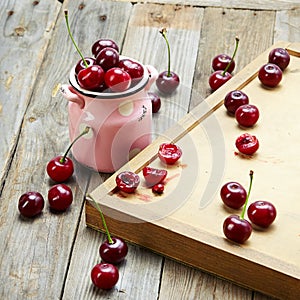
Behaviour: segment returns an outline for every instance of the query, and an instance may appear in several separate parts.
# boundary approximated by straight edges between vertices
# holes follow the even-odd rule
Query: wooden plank
[[[0,62],[1,66],[0,73],[0,130],[1,134],[0,141],[0,187],[2,187],[3,181],[9,168],[9,164],[13,155],[24,113],[29,103],[36,77],[46,51],[50,39],[53,33],[54,26],[60,6],[60,3],[48,0],[35,3],[32,1],[18,1],[15,4],[10,1],[2,0],[0,6],[0,26],[2,30],[0,37]]]

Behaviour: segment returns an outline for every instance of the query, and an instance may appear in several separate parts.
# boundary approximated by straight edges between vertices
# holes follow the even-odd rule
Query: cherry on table
[[[243,206],[245,202],[247,197],[247,193],[243,186],[240,183],[232,181],[228,182],[222,186],[220,193],[221,198],[225,205],[229,207],[234,209],[238,209]]]
[[[276,65],[272,63],[267,63],[260,68],[258,73],[258,77],[262,84],[268,87],[274,87],[278,85],[282,79],[282,70]]]
[[[235,115],[236,120],[240,126],[246,127],[250,127],[254,126],[257,122],[259,118],[259,112],[258,107],[252,104],[246,104],[241,106],[236,110]]]
[[[48,200],[50,208],[54,210],[55,211],[63,211],[67,210],[72,203],[73,199],[73,197],[72,190],[67,185],[63,184],[58,184],[51,187],[48,192]]]
[[[235,144],[238,150],[242,153],[248,155],[253,155],[259,148],[259,142],[256,136],[252,135],[248,133],[244,133],[237,138]]]
[[[114,67],[117,67],[119,63],[119,54],[114,48],[106,47],[100,51],[96,57],[96,63],[100,66],[101,66],[104,71],[106,71]]]
[[[21,215],[27,217],[33,217],[41,213],[44,207],[44,199],[42,195],[38,192],[32,191],[24,193],[20,197],[18,203],[18,209]]]
[[[150,167],[144,167],[142,171],[144,178],[146,182],[147,186],[151,187],[155,185],[163,182],[166,177],[168,173],[167,170],[163,169],[159,169]]]
[[[97,40],[92,46],[92,47],[91,51],[95,58],[101,50],[107,47],[115,49],[118,53],[119,52],[119,48],[115,41],[114,41],[111,39],[104,38]]]
[[[130,87],[131,83],[131,78],[130,76],[127,72],[120,68],[116,67],[110,69],[105,73],[104,80],[106,85],[114,92],[122,92],[126,90]]]
[[[159,159],[164,163],[168,165],[172,165],[176,163],[181,157],[182,155],[182,151],[180,147],[175,144],[171,143],[164,143],[159,146],[158,155]]]
[[[260,227],[265,228],[269,227],[272,224],[276,217],[277,213],[275,206],[271,203],[267,201],[260,200],[254,202],[249,205],[247,212],[248,217],[252,223]]]
[[[233,90],[235,91],[230,91],[230,92],[226,94],[224,101],[224,105],[226,109],[229,114],[234,115],[237,109],[242,105],[248,104],[249,102],[249,98],[247,94],[240,90]]]
[[[287,50],[283,48],[274,48],[276,49],[272,49],[269,54],[268,61],[270,63],[277,64],[275,65],[279,66],[282,71],[286,69],[290,62],[290,56]]]
[[[99,288],[102,289],[106,290],[111,289],[117,284],[119,277],[119,272],[117,268],[117,267],[112,264],[106,263],[100,263],[95,265],[92,269],[91,274],[91,279],[94,285]]]
[[[231,56],[230,56],[226,54],[220,54],[216,56],[215,56],[212,61],[212,67],[214,71],[221,70],[225,70],[228,64],[230,64],[230,65],[227,71],[230,73],[232,73],[235,67],[235,63],[234,60],[232,60]]]
[[[148,95],[150,98],[152,106],[152,113],[156,113],[160,110],[161,106],[161,100],[159,96],[155,93],[151,92],[148,92]]]
[[[138,174],[135,173],[130,171],[124,171],[120,173],[119,173],[116,178],[116,183],[119,189],[124,192],[129,193],[134,193],[138,186],[140,182],[140,178],[139,178]]]

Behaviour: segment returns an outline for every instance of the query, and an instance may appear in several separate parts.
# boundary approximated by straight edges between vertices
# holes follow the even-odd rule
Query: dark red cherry
[[[150,97],[152,106],[152,113],[156,113],[160,110],[161,106],[161,100],[159,96],[155,93],[151,92],[148,92],[148,96]]]
[[[103,83],[104,79],[104,72],[102,68],[98,65],[93,65],[89,67],[80,71],[79,72],[77,77],[79,85],[83,88],[88,90],[92,90],[96,89]]]
[[[174,92],[177,88],[179,85],[180,81],[179,76],[175,73],[171,71],[169,74],[168,71],[165,71],[160,73],[156,81],[156,85],[159,91],[165,94],[170,94]]]
[[[108,239],[102,243],[99,249],[99,252],[100,256],[103,260],[104,261],[108,263],[117,264],[123,261],[125,258],[128,252],[128,247],[126,243],[123,239],[116,237],[111,237],[112,243],[109,242]]]
[[[105,74],[104,79],[106,85],[114,92],[122,92],[126,90],[130,87],[131,83],[131,78],[129,74],[125,71],[120,68],[117,67],[109,69]]]
[[[119,52],[119,48],[115,41],[111,40],[112,39],[107,39],[103,38],[96,41],[92,46],[92,54],[93,54],[95,58],[101,50],[107,47],[115,49],[118,53]]]
[[[225,205],[229,207],[234,209],[238,209],[244,205],[246,200],[247,194],[247,193],[243,186],[237,182],[228,182],[222,186],[220,193],[221,198]]]
[[[247,95],[242,91],[238,90],[236,90],[229,92],[225,97],[224,101],[224,105],[227,110],[228,113],[234,115],[237,108],[241,106],[242,105],[247,104],[249,103],[249,99]]]
[[[116,178],[116,183],[119,189],[124,192],[129,193],[133,193],[136,189],[138,186],[140,182],[140,178],[139,178],[138,174],[135,173],[130,171],[124,171],[120,173],[119,173]]]
[[[269,54],[269,63],[271,63],[275,64],[280,67],[280,68],[282,71],[286,69],[290,62],[290,56],[286,49],[280,48],[276,48],[272,50],[271,50]]]
[[[225,72],[221,70],[217,71],[216,71],[210,75],[209,80],[209,84],[211,89],[214,91],[216,90],[223,85],[232,78],[232,76],[229,72]]]
[[[101,263],[94,266],[91,272],[91,279],[94,285],[99,288],[102,289],[106,290],[111,289],[117,284],[119,277],[119,272],[117,268],[117,267],[112,264],[106,263]]]
[[[248,133],[244,133],[237,138],[235,144],[238,150],[242,153],[248,155],[252,155],[258,150],[259,146],[259,142],[256,136],[252,135]]]
[[[119,63],[119,54],[114,48],[110,48],[108,47],[101,50],[96,57],[96,63],[101,66],[104,71],[106,71],[114,67],[117,67]]]
[[[42,195],[38,192],[32,191],[31,192],[27,192],[21,195],[18,202],[18,208],[21,215],[27,217],[33,217],[41,213],[44,207],[44,199]]]
[[[262,84],[268,87],[273,87],[277,86],[280,82],[282,78],[282,72],[280,68],[276,65],[271,63],[269,63],[264,65],[259,69],[258,76],[258,77]]]
[[[241,106],[236,110],[235,115],[235,117],[239,125],[245,127],[250,127],[254,126],[257,122],[259,118],[259,111],[257,107],[255,105],[251,104],[246,104]]]
[[[164,184],[162,183],[157,183],[159,184],[154,184],[156,185],[152,186],[152,192],[156,194],[162,194],[164,191]]]
[[[275,219],[277,214],[275,206],[271,203],[267,201],[265,201],[259,200],[261,201],[256,201],[250,204],[247,210],[247,213],[248,217],[252,223],[260,227],[266,228],[270,226],[273,222]]]
[[[158,156],[161,161],[166,164],[170,165],[174,164],[179,160],[182,155],[182,151],[180,147],[174,144],[170,143],[164,143],[159,146]]]
[[[122,69],[128,73],[134,83],[138,82],[142,78],[144,74],[144,70],[143,66],[139,63],[131,60],[129,59],[123,59],[119,61],[118,67]]]
[[[63,184],[58,184],[51,187],[48,192],[48,200],[50,208],[56,211],[65,211],[71,204],[73,200],[73,196],[72,191],[67,185]]]
[[[220,54],[216,56],[215,56],[212,61],[212,67],[214,71],[221,70],[225,70],[225,69],[230,62],[231,62],[231,63],[227,71],[227,72],[232,73],[235,67],[235,63],[233,59],[232,63],[231,61],[232,57],[226,54]]]
[[[162,183],[166,177],[168,173],[167,170],[154,168],[150,167],[144,167],[142,171],[143,173],[144,178],[146,182],[147,186],[151,187],[159,183]]]
[[[84,58],[86,63],[87,63],[87,67],[85,64],[83,60],[84,59],[79,60],[75,67],[75,73],[77,76],[80,70],[85,69],[85,68],[96,64],[96,60],[94,58],[86,57]]]

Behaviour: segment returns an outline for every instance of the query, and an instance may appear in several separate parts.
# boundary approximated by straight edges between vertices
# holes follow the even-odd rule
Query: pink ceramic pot
[[[75,159],[80,163],[101,172],[113,172],[118,169],[132,157],[150,144],[152,131],[152,104],[147,92],[157,77],[157,72],[155,68],[151,66],[144,66],[144,75],[141,81],[136,85],[121,93],[106,92],[102,93],[89,91],[81,88],[78,83],[74,72],[75,67],[71,70],[69,80],[71,85],[63,85],[61,91],[64,96],[69,102],[68,108],[69,118],[69,129],[70,139],[74,140],[83,130],[87,126],[92,127],[89,133],[83,136],[76,142],[72,148],[72,153]]]

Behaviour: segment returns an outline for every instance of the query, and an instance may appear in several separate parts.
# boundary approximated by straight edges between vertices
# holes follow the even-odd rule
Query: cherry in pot
[[[136,84],[137,83],[141,80],[144,74],[144,70],[143,66],[139,63],[131,60],[132,59],[123,59],[119,61],[118,67],[122,69],[127,72],[130,76],[132,80],[132,83]]]
[[[92,269],[91,274],[91,279],[94,285],[99,288],[102,289],[107,290],[111,289],[117,284],[119,277],[119,272],[117,268],[117,267],[112,264],[106,263],[100,263],[95,265]]]
[[[118,53],[119,52],[119,48],[115,41],[105,38],[104,38],[97,40],[92,46],[92,55],[93,53],[94,57],[97,57],[98,53],[103,49],[107,47],[115,49]]]
[[[38,192],[32,191],[24,193],[20,197],[18,203],[18,208],[21,215],[27,217],[33,217],[41,213],[44,207],[44,199],[42,195]]]
[[[96,65],[96,60],[94,58],[86,57],[85,57],[83,61],[83,59],[79,60],[75,67],[75,73],[77,76],[79,72],[84,69],[93,65]]]
[[[244,133],[237,138],[235,144],[238,150],[243,154],[249,155],[253,155],[259,148],[259,142],[256,136],[252,135],[248,133]]]
[[[243,127],[250,127],[254,126],[257,122],[259,118],[259,111],[257,107],[255,105],[251,104],[246,104],[241,106],[236,110],[235,115],[235,117],[239,125]]]
[[[175,144],[169,143],[164,143],[159,146],[158,155],[159,159],[164,163],[168,165],[172,165],[176,163],[181,157],[182,155],[182,151],[180,147]]]
[[[104,79],[106,86],[110,88],[113,92],[121,92],[125,91],[130,87],[131,83],[131,78],[130,76],[127,72],[120,68],[116,67],[109,69],[106,73]]]
[[[72,203],[73,199],[73,197],[72,190],[67,185],[63,184],[58,184],[51,187],[48,192],[48,199],[49,205],[52,210],[61,212],[67,210]]]
[[[139,178],[138,174],[135,173],[130,171],[123,171],[117,175],[116,180],[117,187],[122,191],[128,193],[134,193],[140,182],[140,178]]]
[[[247,193],[243,186],[240,183],[231,181],[227,183],[222,186],[220,193],[221,198],[224,204],[229,207],[234,209],[238,209],[243,206],[245,202],[247,197]]]
[[[226,109],[229,114],[234,115],[237,109],[242,105],[248,104],[249,102],[249,98],[247,95],[247,94],[240,90],[235,90],[226,94],[224,101],[224,105]]]
[[[282,70],[276,65],[271,63],[267,63],[260,68],[258,73],[258,77],[262,84],[267,87],[275,87],[279,84],[282,79]]]
[[[107,48],[102,49],[98,54],[96,58],[96,63],[100,66],[101,66],[104,71],[106,71],[114,67],[117,67],[119,63],[119,54],[115,49],[107,47]]]
[[[271,50],[269,54],[268,61],[270,63],[276,64],[282,71],[286,69],[290,62],[290,56],[286,49],[282,48],[276,48],[272,50]]]
[[[160,110],[161,106],[161,100],[159,96],[155,93],[151,92],[148,92],[148,95],[150,98],[152,106],[152,113],[156,113]]]

